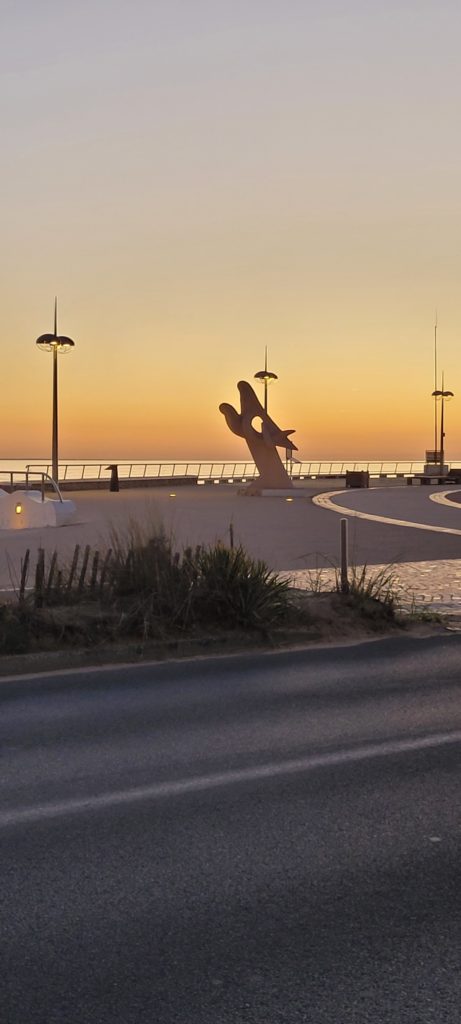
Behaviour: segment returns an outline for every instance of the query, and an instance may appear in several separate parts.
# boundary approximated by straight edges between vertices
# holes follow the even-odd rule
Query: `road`
[[[333,1024],[458,1022],[461,1002],[460,929],[461,638],[391,639],[350,647],[208,659],[0,683],[2,903],[2,1024]]]

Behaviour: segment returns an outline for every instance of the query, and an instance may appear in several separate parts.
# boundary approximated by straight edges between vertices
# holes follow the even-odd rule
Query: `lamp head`
[[[50,333],[46,333],[36,338],[36,345],[43,351],[51,351],[55,348],[59,354],[68,353],[75,345],[73,340],[66,336],[60,336]]]
[[[278,378],[276,374],[265,369],[257,372],[254,376],[254,378],[260,381],[267,381],[268,383],[274,380],[277,380]]]
[[[75,344],[73,340],[66,336],[62,336],[58,335],[57,320],[57,298],[55,298],[54,311],[54,332],[43,334],[36,339],[37,346],[43,351],[51,351],[56,350],[57,353],[64,354],[68,352],[73,348]]]

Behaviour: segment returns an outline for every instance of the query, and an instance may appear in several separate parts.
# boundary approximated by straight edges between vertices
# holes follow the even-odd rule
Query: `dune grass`
[[[290,586],[261,561],[251,558],[240,545],[229,547],[218,541],[211,545],[177,549],[172,538],[158,525],[152,526],[131,522],[124,532],[111,531],[106,548],[102,551],[76,547],[70,563],[60,566],[55,551],[48,557],[43,549],[39,551],[32,586],[27,588],[29,557],[25,559],[16,602],[0,607],[0,653],[18,653],[54,642],[58,644],[81,643],[94,644],[102,639],[113,640],[129,636],[144,641],[206,628],[228,630],[241,628],[266,632],[286,620],[290,611]]]

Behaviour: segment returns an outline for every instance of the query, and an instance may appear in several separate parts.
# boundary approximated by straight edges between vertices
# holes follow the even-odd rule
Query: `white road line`
[[[393,525],[439,533],[461,536],[461,529],[452,528],[419,523],[411,521],[403,520],[370,513],[366,513],[349,509],[345,506],[336,503],[331,499],[339,495],[344,496],[344,491],[340,490],[317,495],[312,498],[313,503],[319,506],[346,516]]]
[[[0,811],[0,828],[43,821],[76,814],[108,809],[143,802],[175,797],[191,793],[198,793],[242,783],[282,778],[286,776],[306,773],[319,769],[363,762],[370,759],[439,748],[461,742],[461,730],[447,733],[438,733],[412,739],[400,739],[369,744],[346,750],[310,755],[302,758],[216,773],[208,775],[163,782],[81,798],[76,798],[29,807]]]
[[[450,507],[451,509],[455,509],[460,506],[460,502],[454,502],[447,497],[448,494],[459,494],[459,491],[446,491],[444,492],[440,492],[429,495],[430,500],[443,505]]]

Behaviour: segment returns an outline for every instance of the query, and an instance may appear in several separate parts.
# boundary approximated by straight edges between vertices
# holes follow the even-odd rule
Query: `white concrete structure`
[[[71,522],[76,512],[76,504],[72,501],[46,498],[42,500],[41,492],[34,490],[17,490],[10,493],[0,489],[0,530],[12,530],[36,528],[47,526],[61,526]]]

